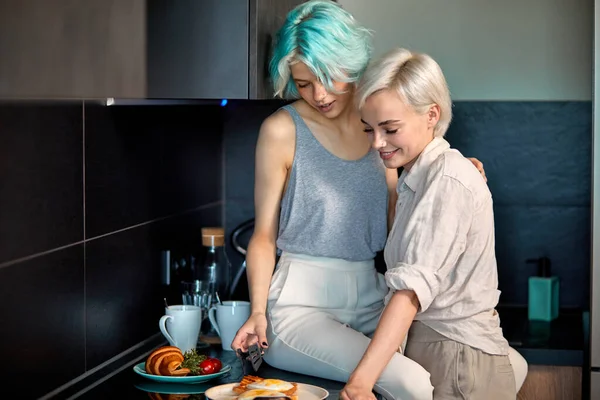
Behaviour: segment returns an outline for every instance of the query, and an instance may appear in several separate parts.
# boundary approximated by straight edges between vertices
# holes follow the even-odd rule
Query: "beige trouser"
[[[414,321],[410,329],[405,355],[423,366],[431,375],[431,382],[434,387],[433,398],[441,400],[461,399],[478,400],[516,400],[515,379],[513,369],[508,356],[490,355],[479,350],[452,340],[443,336],[419,321]]]

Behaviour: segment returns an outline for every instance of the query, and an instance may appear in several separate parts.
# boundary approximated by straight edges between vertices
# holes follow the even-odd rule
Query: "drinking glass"
[[[182,305],[191,305],[200,307],[201,313],[202,328],[200,334],[206,333],[205,322],[208,316],[208,311],[211,307],[213,302],[213,293],[208,289],[211,289],[209,282],[198,280],[191,281],[181,281]]]

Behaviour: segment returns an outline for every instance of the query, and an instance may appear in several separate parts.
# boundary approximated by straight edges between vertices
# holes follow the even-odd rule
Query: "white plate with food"
[[[261,397],[271,397],[286,396],[293,400],[321,400],[325,399],[329,396],[329,392],[321,387],[307,384],[289,382],[277,379],[268,379],[250,376],[246,376],[240,383],[234,383],[217,386],[206,390],[205,395],[209,400],[251,400]]]

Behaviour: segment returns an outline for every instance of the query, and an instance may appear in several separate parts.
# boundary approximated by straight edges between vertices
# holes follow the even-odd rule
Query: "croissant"
[[[180,349],[174,346],[163,346],[153,351],[148,357],[145,366],[146,372],[150,374],[168,376],[183,376],[188,375],[191,371],[187,368],[182,368],[178,369],[184,360],[184,357]]]

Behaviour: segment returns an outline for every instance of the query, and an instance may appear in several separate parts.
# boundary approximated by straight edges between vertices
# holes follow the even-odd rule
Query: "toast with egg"
[[[297,396],[287,396],[280,392],[272,390],[253,389],[248,391],[244,392],[237,397],[236,400],[252,400],[256,399],[265,398],[278,399],[276,398],[297,400]]]
[[[297,400],[297,384],[277,379],[267,379],[249,375],[243,377],[239,384],[232,389],[238,396],[238,400],[251,400],[255,397],[262,397],[279,396],[284,395],[289,397],[293,400]],[[266,394],[266,392],[271,392],[274,394]],[[262,394],[257,393],[262,391]]]

